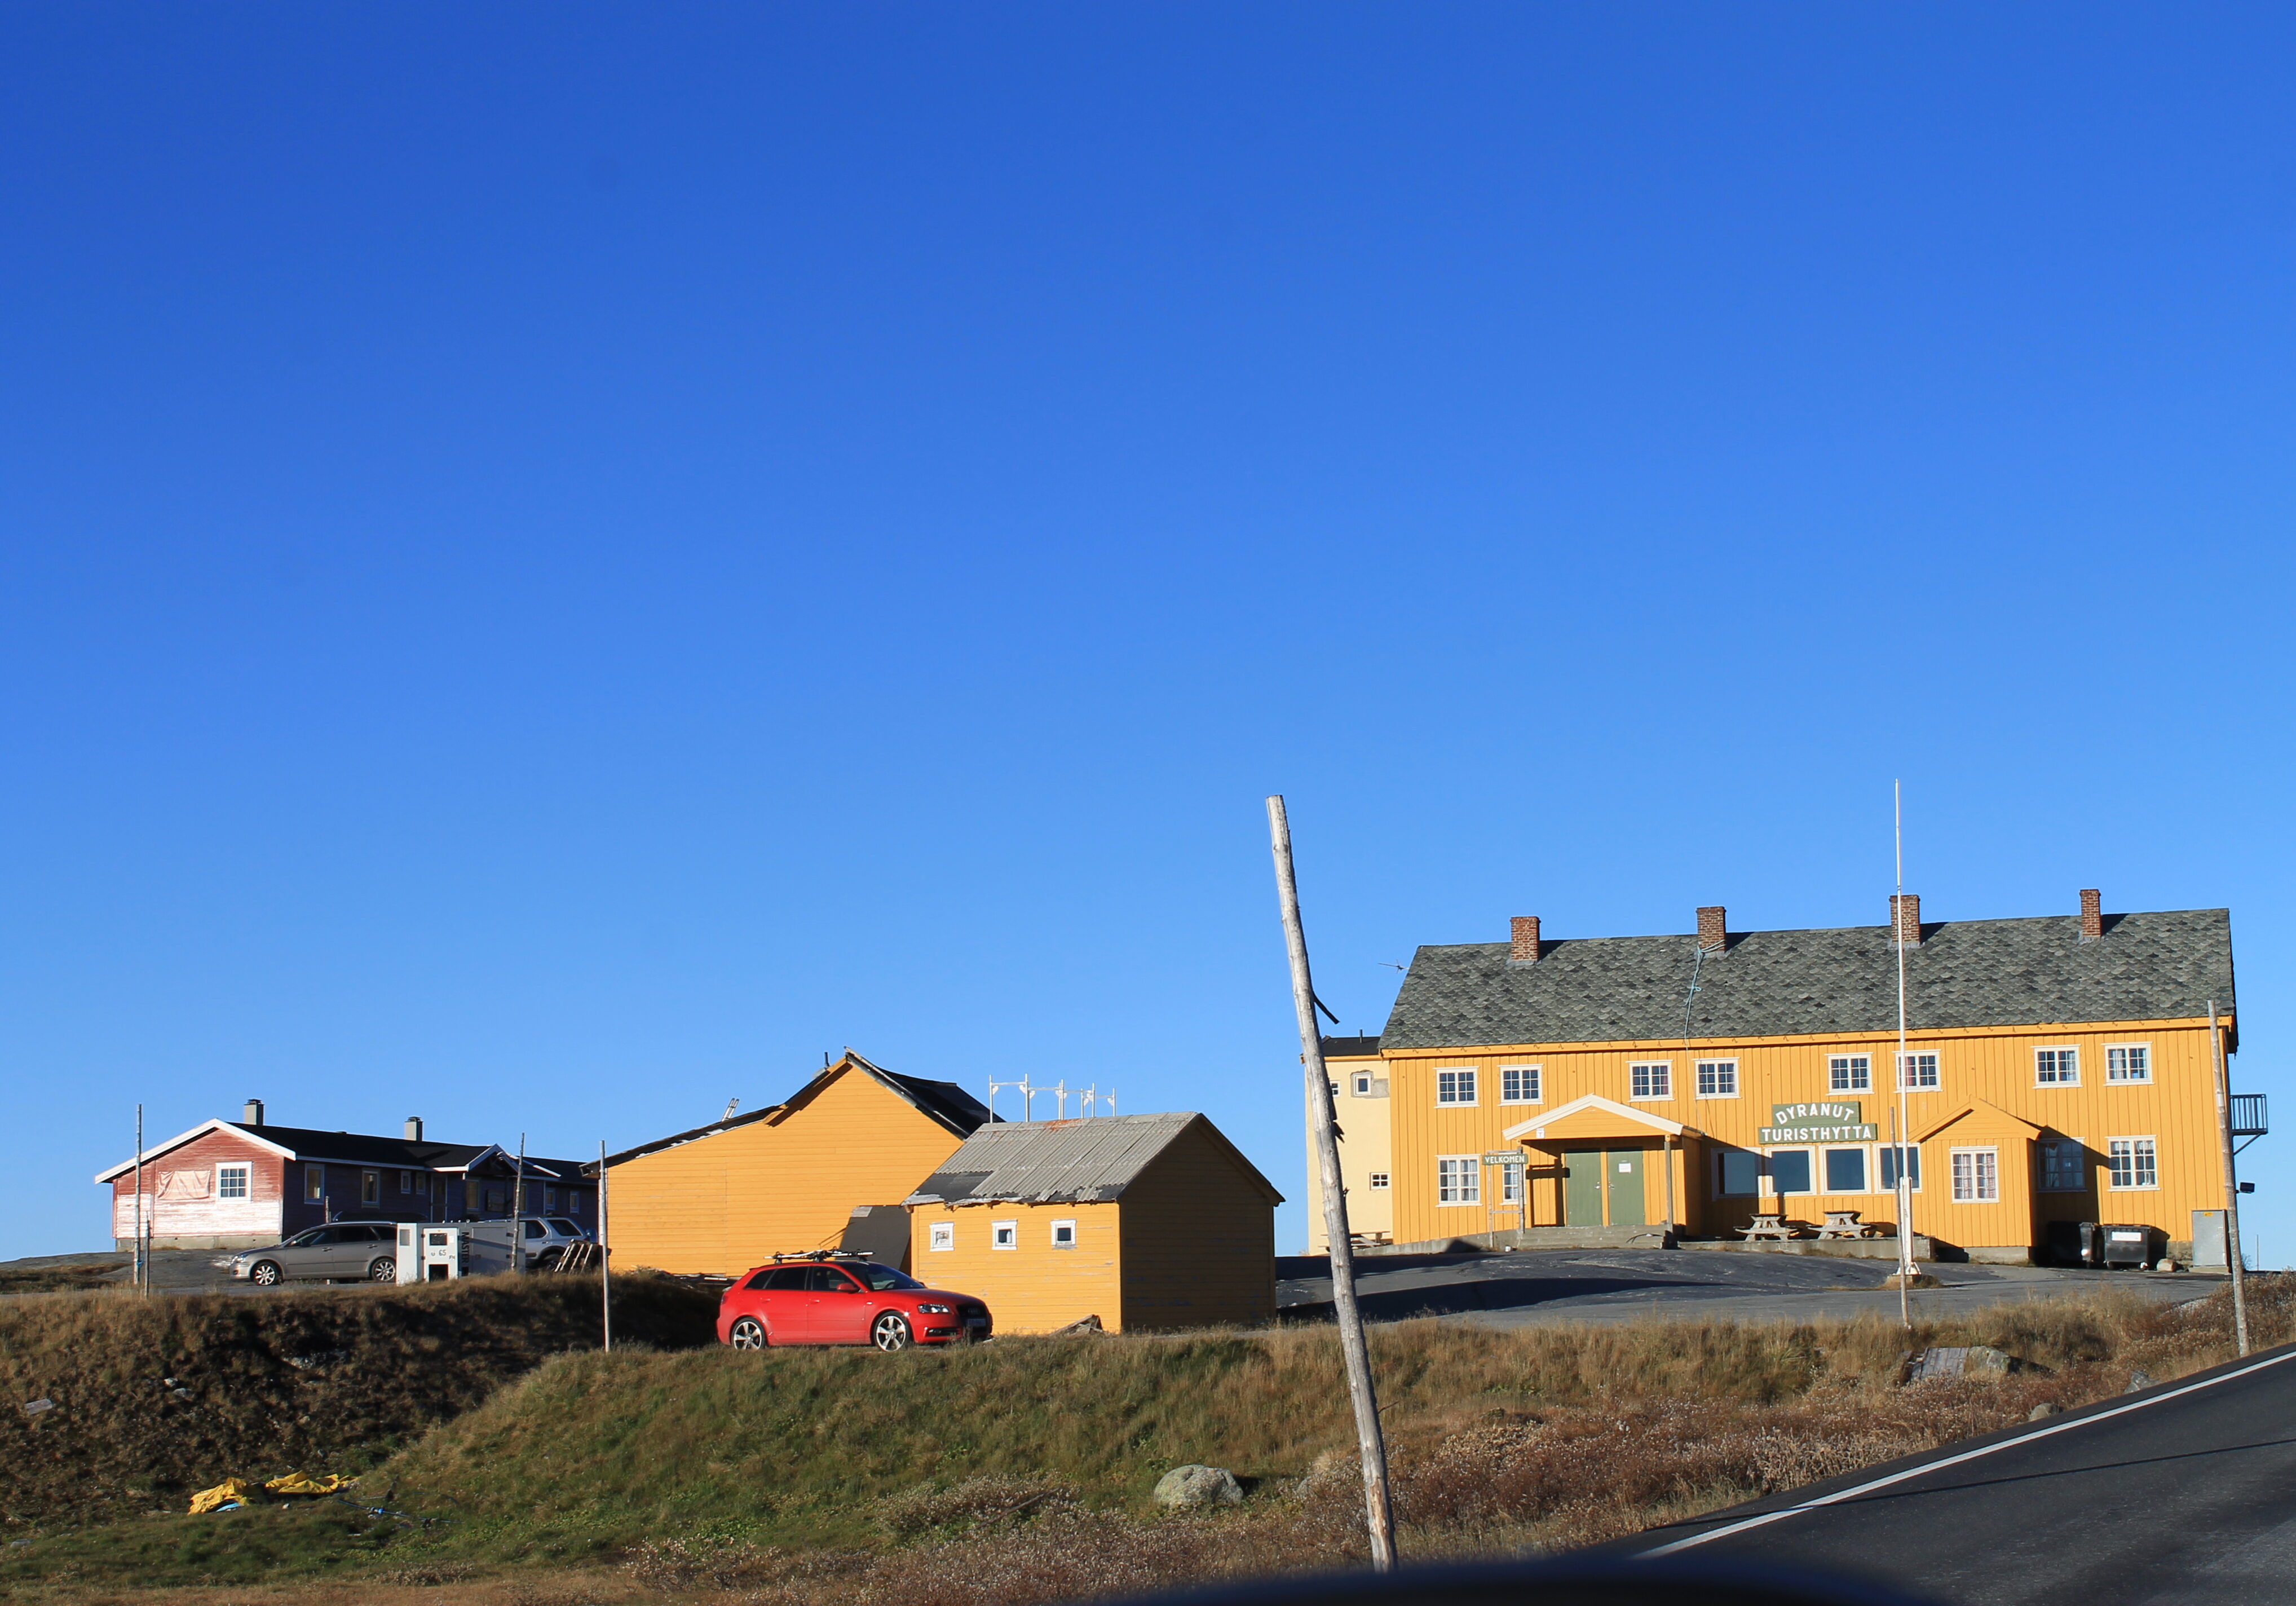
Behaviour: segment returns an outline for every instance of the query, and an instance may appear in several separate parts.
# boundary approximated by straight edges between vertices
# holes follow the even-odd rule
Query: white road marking
[[[1743,1520],[1636,1553],[1641,1557],[1660,1557],[1846,1501],[1957,1464],[2151,1406],[2296,1359],[2296,1349],[2141,1400],[2130,1402],[2097,1413],[2054,1424],[1948,1457],[1930,1462],[1818,1498]]]

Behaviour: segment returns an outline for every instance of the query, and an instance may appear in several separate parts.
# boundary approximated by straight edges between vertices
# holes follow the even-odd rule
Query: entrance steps
[[[1357,1247],[1357,1257],[1489,1252],[1506,1250],[1652,1249],[1677,1247],[1672,1227],[1662,1225],[1631,1226],[1548,1226],[1506,1230],[1432,1240]]]

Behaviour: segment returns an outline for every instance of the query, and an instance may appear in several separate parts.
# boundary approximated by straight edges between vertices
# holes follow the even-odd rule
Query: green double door
[[[1649,1151],[1638,1149],[1623,1151],[1563,1151],[1565,1224],[1570,1225],[1648,1225],[1644,1175]]]

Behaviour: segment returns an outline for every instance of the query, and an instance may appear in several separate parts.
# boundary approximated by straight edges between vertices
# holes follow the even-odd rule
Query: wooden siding
[[[856,1205],[898,1204],[957,1148],[960,1137],[861,1070],[849,1068],[768,1118],[612,1165],[609,1174],[608,1232],[615,1265],[685,1274],[737,1274],[776,1253],[837,1245]]]
[[[1108,1331],[1120,1331],[1123,1324],[1119,1203],[921,1205],[911,1209],[911,1274],[933,1287],[975,1296],[988,1305],[998,1333],[1042,1333],[1095,1315]],[[1064,1219],[1077,1222],[1078,1243],[1074,1249],[1056,1249],[1052,1244],[1051,1224]],[[1017,1223],[1016,1248],[1002,1251],[992,1247],[992,1224],[1007,1220]],[[931,1249],[931,1226],[938,1222],[953,1226],[953,1246],[945,1250]]]
[[[1404,1242],[1483,1231],[1497,1223],[1483,1204],[1447,1207],[1437,1203],[1436,1159],[1529,1146],[1533,1226],[1560,1221],[1562,1192],[1551,1152],[1501,1133],[1589,1093],[1681,1123],[1693,1132],[1676,1164],[1679,1221],[1692,1233],[1717,1236],[1751,1216],[1755,1200],[1719,1196],[1714,1159],[1726,1149],[1757,1150],[1773,1103],[1857,1098],[1880,1135],[1867,1149],[1866,1192],[1788,1195],[1789,1215],[1814,1222],[1827,1209],[1861,1210],[1868,1222],[1893,1224],[1895,1197],[1880,1187],[1878,1151],[1890,1138],[1895,1034],[1857,1035],[1608,1044],[1506,1045],[1448,1051],[1390,1052],[1394,1235]],[[2082,1147],[2087,1186],[2080,1192],[2030,1193],[2009,1209],[1930,1213],[1949,1200],[1947,1136],[1922,1144],[1922,1185],[1915,1208],[1915,1228],[1961,1247],[2038,1248],[2049,1220],[2111,1220],[2150,1224],[2169,1240],[2189,1239],[2193,1209],[2224,1208],[2210,1042],[2205,1019],[1910,1032],[1909,1052],[1939,1055],[1939,1086],[1906,1095],[1915,1135],[1977,1100]],[[2158,1147],[2158,1186],[2116,1192],[2105,1179],[2107,1141],[2113,1137],[2151,1137]],[[1541,1105],[1499,1105],[1496,1081],[1500,1066],[1535,1063],[1544,1068]],[[2034,1050],[2061,1045],[2079,1050],[2080,1083],[2073,1087],[2036,1084]],[[2105,1049],[2133,1043],[2150,1045],[2152,1079],[2145,1084],[2108,1083]],[[1631,1099],[1628,1066],[1650,1060],[1672,1062],[1672,1096],[1653,1101]],[[1829,1088],[1828,1058],[1841,1053],[1870,1055],[1873,1087],[1838,1094]],[[1737,1060],[1736,1096],[1697,1098],[1694,1062],[1710,1059]],[[1477,1069],[1479,1103],[1465,1107],[1436,1104],[1437,1069]],[[1620,1118],[1611,1146],[1658,1148],[1659,1135]],[[1651,1176],[1646,1207],[1653,1221],[1664,1213],[1662,1179]],[[2037,1187],[2038,1159],[2029,1156],[2020,1166]],[[1762,1209],[1776,1208],[1765,1178]]]
[[[251,1247],[275,1241],[281,1236],[283,1174],[289,1165],[280,1155],[234,1133],[218,1128],[145,1163],[143,1171],[144,1219],[156,1244],[186,1247]],[[132,1168],[113,1180],[112,1236],[121,1244],[131,1242],[135,1230],[135,1173]],[[223,1200],[217,1193],[216,1168],[228,1163],[250,1166],[250,1192],[245,1200]]]
[[[1274,1201],[1259,1181],[1241,1168],[1226,1144],[1201,1122],[1191,1125],[1127,1187],[1121,1198],[1122,1325],[1127,1329],[1172,1329],[1223,1323],[1261,1324],[1273,1319],[1275,1309]]]
[[[1390,1173],[1390,1096],[1380,1094],[1358,1096],[1354,1092],[1354,1077],[1365,1073],[1382,1082],[1389,1077],[1385,1062],[1376,1058],[1332,1058],[1326,1059],[1328,1078],[1340,1086],[1336,1103],[1342,1186],[1346,1192],[1349,1233],[1363,1236],[1389,1236],[1393,1228],[1392,1188],[1374,1189],[1370,1184],[1373,1173]],[[1323,1254],[1327,1249],[1322,1199],[1320,1165],[1310,1110],[1306,1142],[1308,1209],[1308,1254]]]

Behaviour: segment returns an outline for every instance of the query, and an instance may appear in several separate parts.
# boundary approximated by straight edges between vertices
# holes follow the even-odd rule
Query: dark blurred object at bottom
[[[1136,1598],[1129,1606],[1938,1606],[1938,1602],[1870,1581],[1807,1571],[1677,1559],[1652,1561],[1606,1557],[1520,1563],[1406,1569],[1383,1576],[1367,1571],[1301,1576]]]

